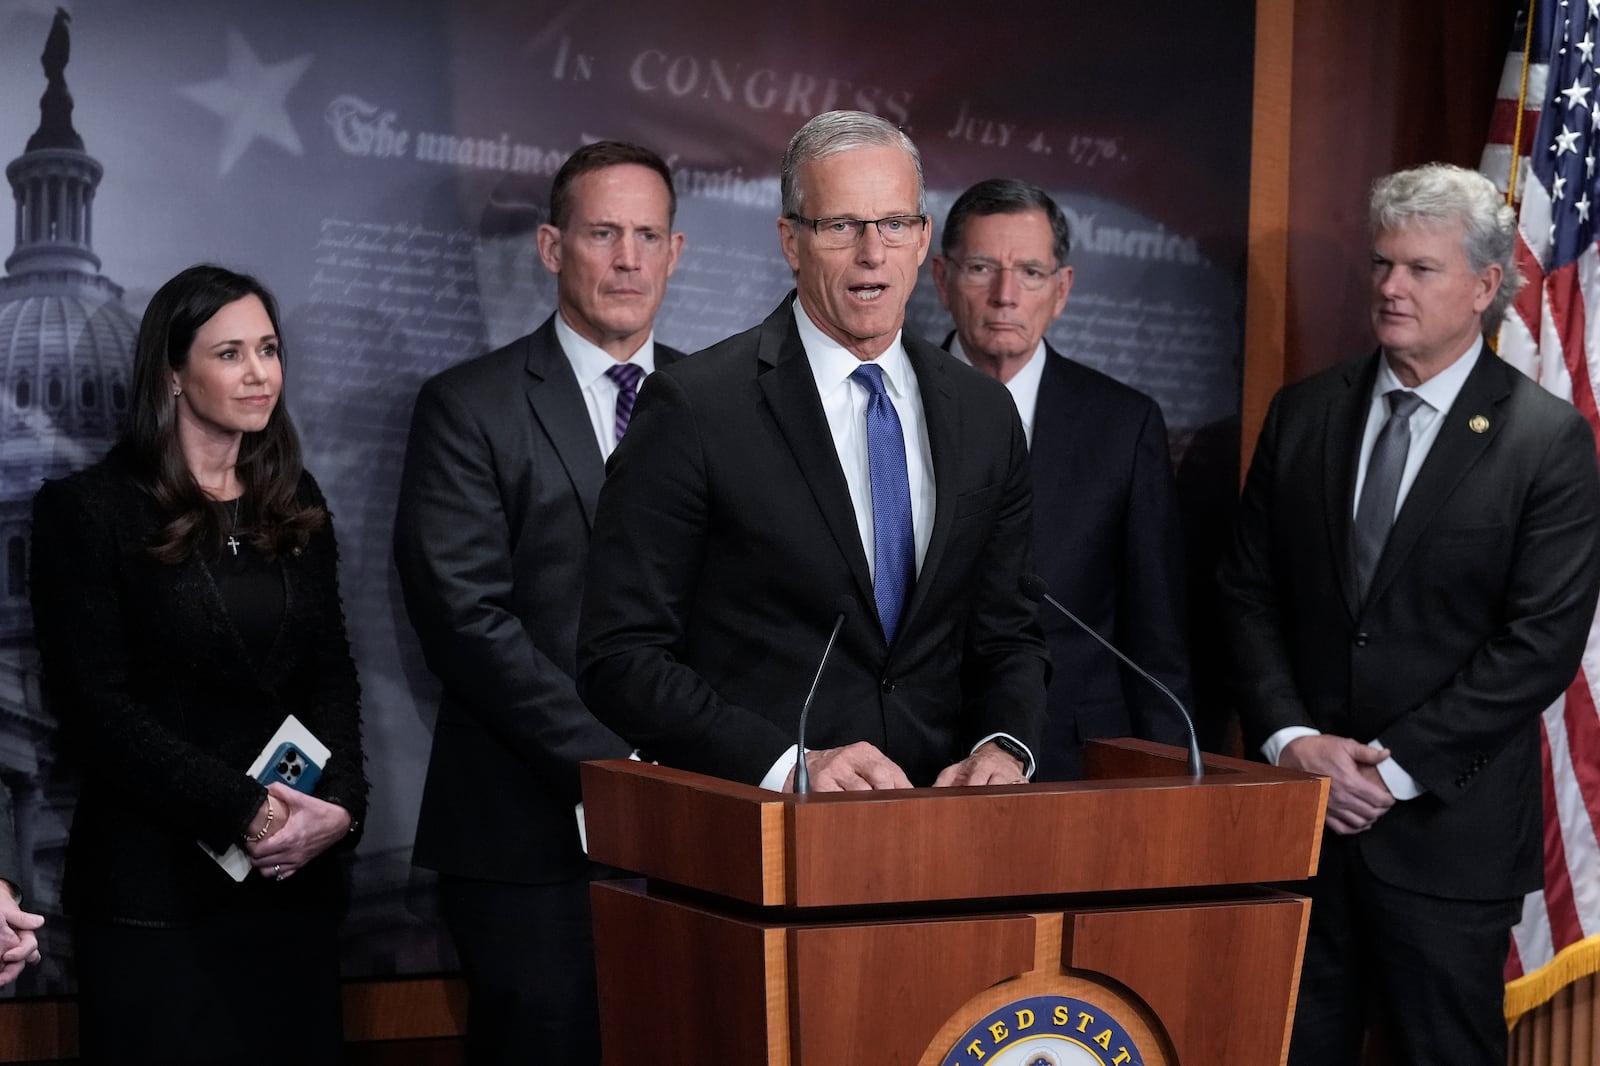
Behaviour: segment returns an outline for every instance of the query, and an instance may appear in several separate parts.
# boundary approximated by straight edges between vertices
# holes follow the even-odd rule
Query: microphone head
[[[856,599],[852,595],[844,594],[834,599],[831,605],[832,613],[836,616],[843,616],[847,619],[855,613]]]
[[[1037,602],[1047,595],[1049,590],[1046,582],[1036,574],[1030,573],[1025,573],[1019,576],[1018,585],[1019,591],[1029,599]]]

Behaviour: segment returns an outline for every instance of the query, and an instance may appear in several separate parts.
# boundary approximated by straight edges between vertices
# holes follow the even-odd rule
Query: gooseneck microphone
[[[1046,602],[1110,652],[1169,699],[1176,708],[1188,731],[1188,773],[1195,781],[1204,777],[1201,754],[1192,717],[1179,699],[1167,686],[1133,661],[1053,597],[1043,579],[1033,574],[1023,574],[1019,580],[1019,590],[1031,600]]]
[[[829,660],[839,634],[846,619],[851,601],[845,600],[836,604],[838,612],[825,648],[819,661],[816,673],[802,707],[797,730],[797,760],[794,773],[794,790],[797,795],[809,794],[810,789],[809,773],[806,762],[806,726],[808,715],[817,693],[821,678]]]

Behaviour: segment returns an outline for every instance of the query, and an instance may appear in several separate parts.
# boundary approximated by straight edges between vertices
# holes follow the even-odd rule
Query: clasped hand
[[[244,846],[256,871],[265,877],[282,880],[299,871],[304,865],[338,841],[349,831],[352,815],[343,807],[294,790],[281,783],[276,782],[268,786],[268,803],[276,803],[278,812],[268,835],[260,841],[247,841]]]
[[[44,925],[44,916],[23,911],[17,903],[8,884],[0,881],[0,987],[10,983],[20,974],[25,965],[39,962],[41,957],[36,931]]]
[[[1331,781],[1325,823],[1336,833],[1347,835],[1364,832],[1397,802],[1376,769],[1377,764],[1389,757],[1389,750],[1373,748],[1354,739],[1324,734],[1297,738],[1284,747],[1278,761],[1281,766],[1327,776]]]

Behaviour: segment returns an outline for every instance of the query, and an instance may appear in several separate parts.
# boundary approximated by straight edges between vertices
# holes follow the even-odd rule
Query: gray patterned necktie
[[[1391,412],[1380,432],[1371,455],[1357,508],[1354,527],[1355,562],[1359,593],[1364,600],[1393,523],[1398,493],[1410,446],[1410,417],[1424,401],[1415,393],[1396,388],[1385,394]]]

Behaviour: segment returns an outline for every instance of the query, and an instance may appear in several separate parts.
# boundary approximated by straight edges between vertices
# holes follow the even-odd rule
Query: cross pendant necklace
[[[239,506],[239,502],[242,497],[229,501],[230,527],[230,532],[226,542],[234,556],[238,556],[238,549],[241,543],[235,536]]]

